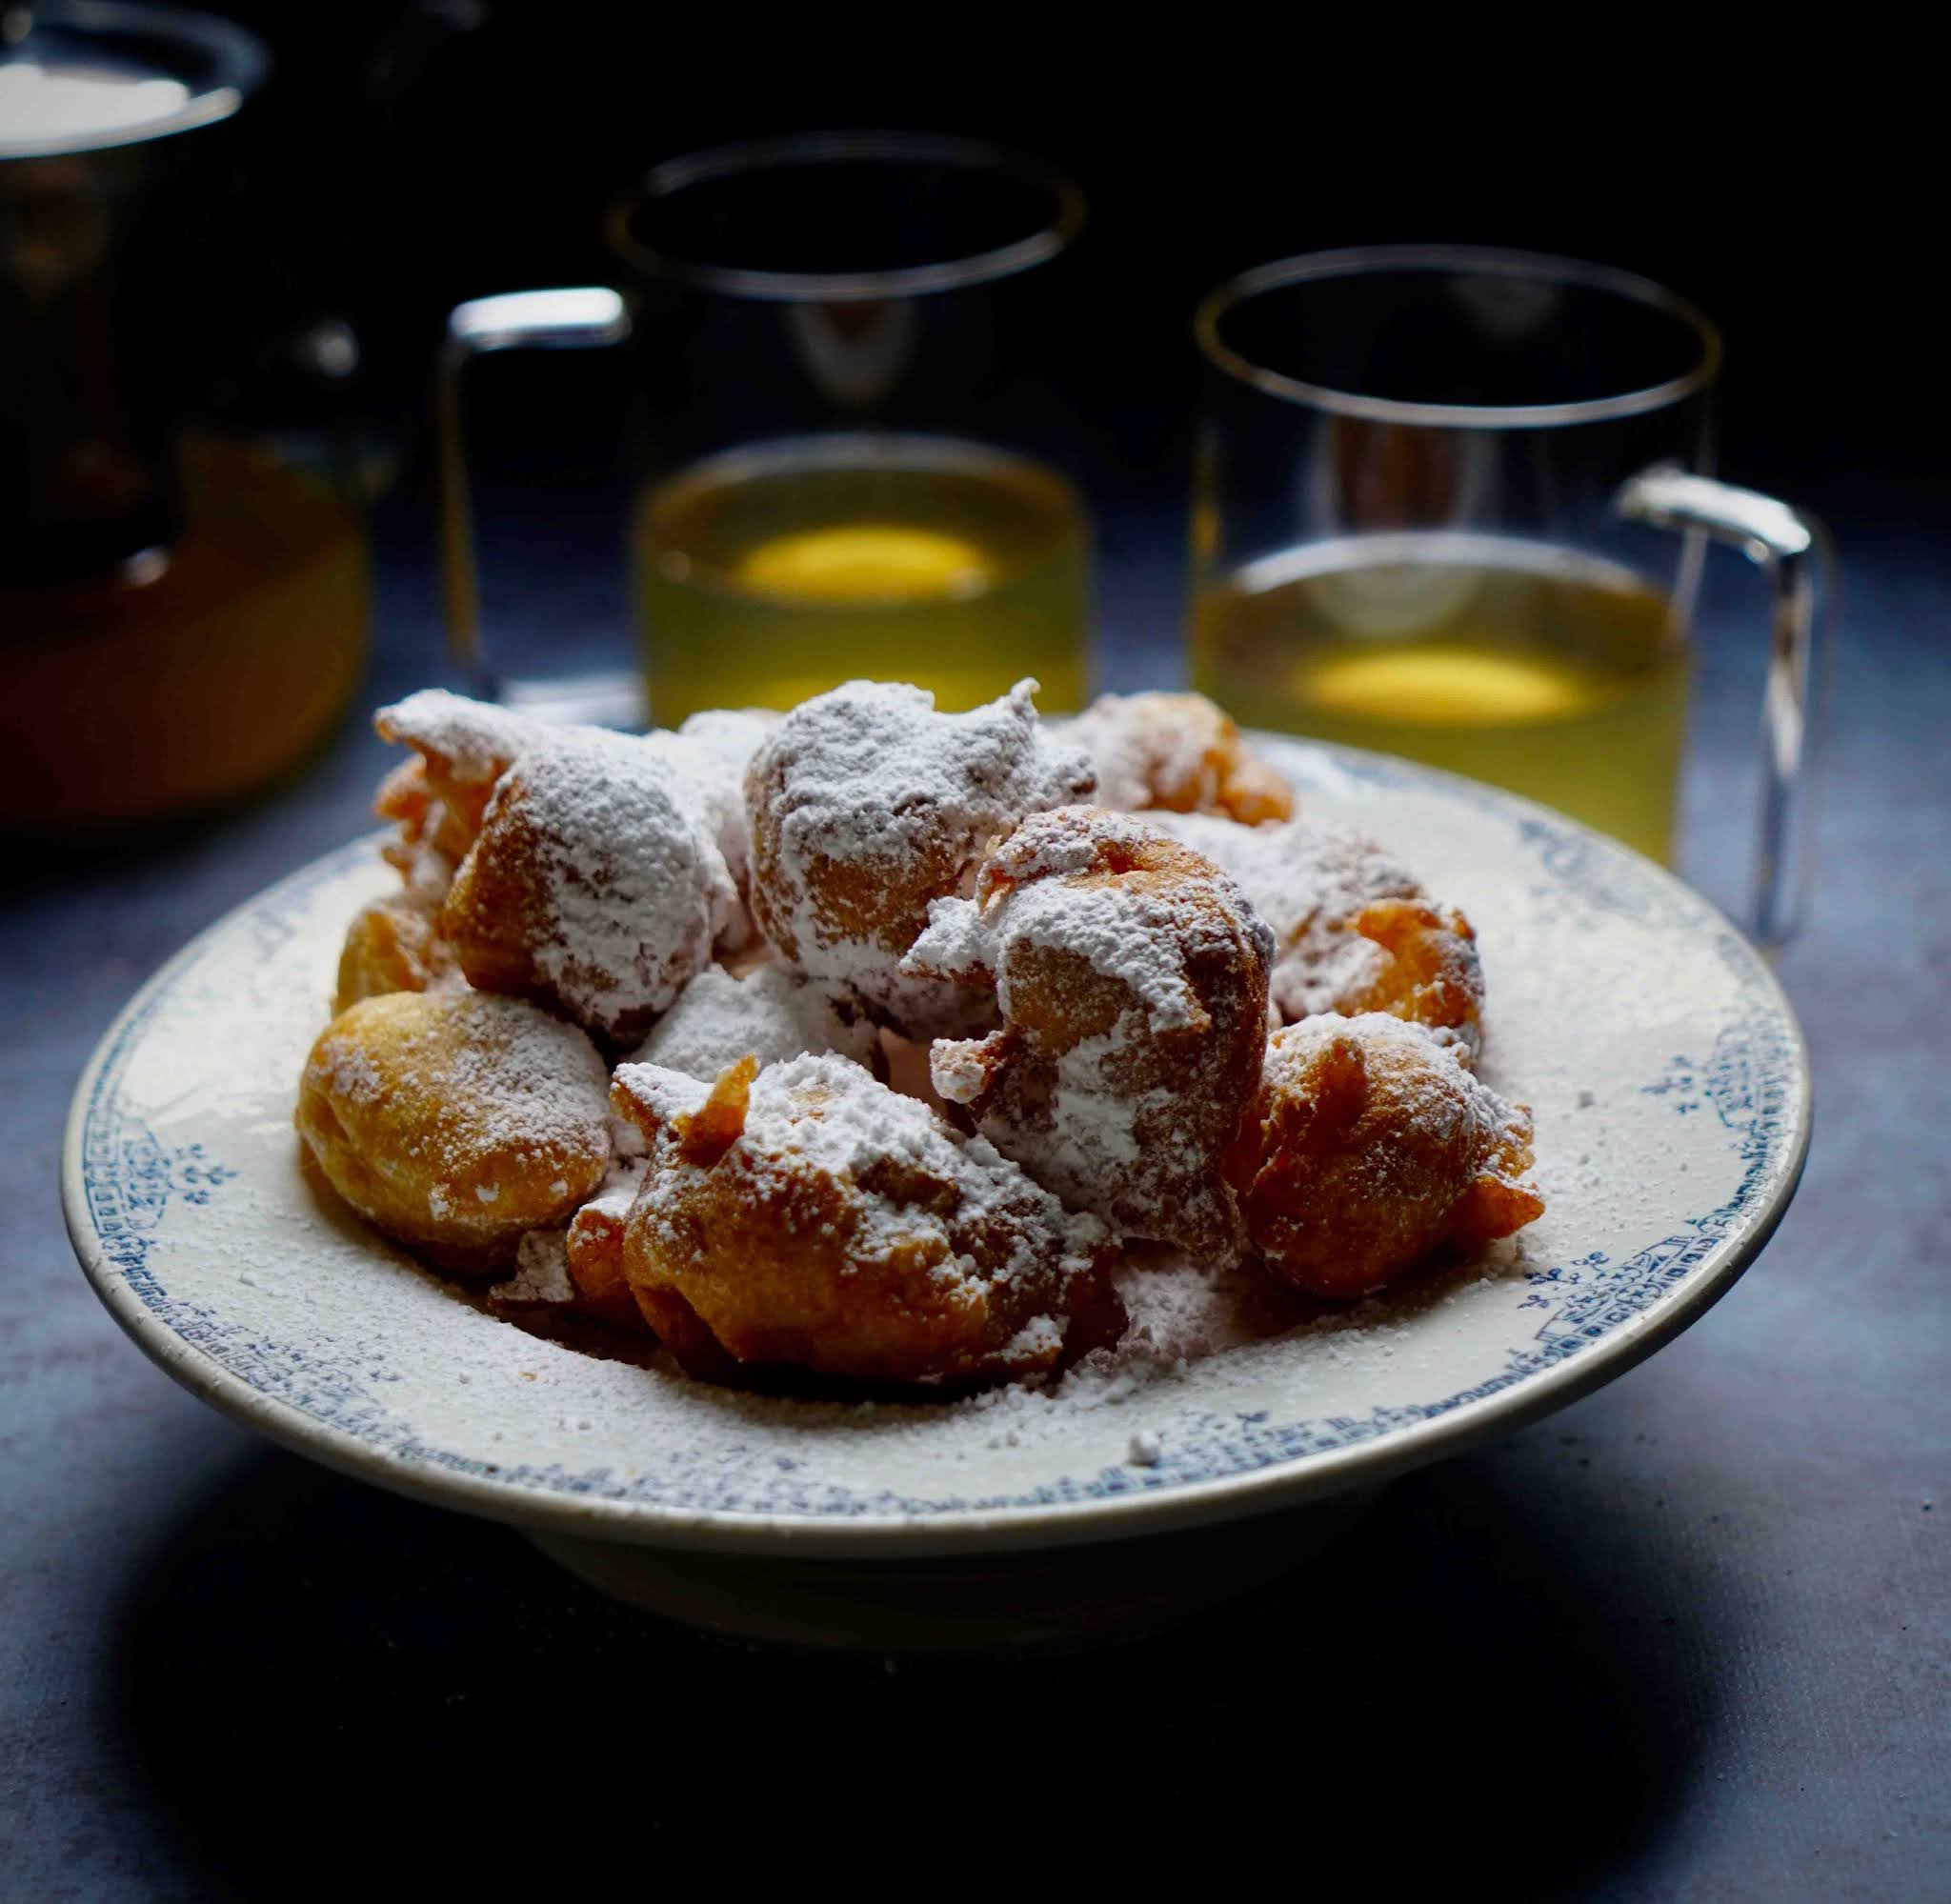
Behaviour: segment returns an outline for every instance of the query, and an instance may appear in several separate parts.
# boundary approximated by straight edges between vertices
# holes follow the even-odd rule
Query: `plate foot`
[[[1313,1558],[1358,1521],[1381,1492],[1373,1486],[1296,1510],[1220,1526],[1110,1543],[898,1562],[746,1555],[674,1551],[530,1531],[528,1537],[548,1556],[605,1595],[655,1614],[739,1639],[817,1648],[899,1653],[1079,1649],[1140,1637],[1237,1596]]]

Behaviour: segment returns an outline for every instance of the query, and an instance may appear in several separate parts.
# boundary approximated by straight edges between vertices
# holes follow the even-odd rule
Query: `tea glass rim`
[[[1429,428],[1511,430],[1551,428],[1636,416],[1670,407],[1711,387],[1719,373],[1723,351],[1720,330],[1698,305],[1656,281],[1620,269],[1555,254],[1504,248],[1444,244],[1398,244],[1351,247],[1295,255],[1247,270],[1218,284],[1196,308],[1193,326],[1195,339],[1205,359],[1221,372],[1277,399],[1370,422]],[[1690,370],[1655,385],[1591,398],[1530,405],[1478,405],[1379,397],[1297,378],[1257,363],[1223,341],[1218,330],[1227,313],[1263,292],[1315,280],[1389,272],[1499,275],[1600,291],[1674,317],[1693,331],[1700,354]]]
[[[611,205],[605,223],[609,245],[623,260],[646,275],[735,297],[775,302],[862,302],[919,296],[958,290],[1012,276],[1056,257],[1071,246],[1085,223],[1087,202],[1081,188],[1060,167],[1026,151],[992,141],[948,134],[867,130],[818,132],[753,138],[714,145],[662,162]],[[632,221],[642,206],[708,181],[749,174],[861,161],[897,165],[922,161],[1008,179],[1045,193],[1050,210],[1037,229],[1004,245],[958,258],[861,271],[794,271],[718,264],[664,251],[637,237]]]

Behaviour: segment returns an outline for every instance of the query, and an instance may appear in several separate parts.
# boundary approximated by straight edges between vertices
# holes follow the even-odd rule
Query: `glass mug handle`
[[[462,370],[475,355],[513,349],[592,349],[616,346],[628,340],[633,325],[621,293],[601,286],[504,292],[466,302],[452,311],[437,361],[435,396],[442,555],[448,641],[451,653],[475,695],[495,699],[500,685],[487,658],[481,630],[479,585],[461,397]]]
[[[1761,946],[1779,947],[1797,932],[1808,886],[1814,722],[1834,592],[1834,566],[1830,537],[1819,519],[1776,498],[1668,465],[1657,465],[1629,479],[1617,495],[1618,508],[1629,518],[1679,531],[1697,531],[1739,550],[1768,573],[1774,590],[1770,648],[1761,718],[1762,757],[1760,821],[1753,875],[1750,932]]]

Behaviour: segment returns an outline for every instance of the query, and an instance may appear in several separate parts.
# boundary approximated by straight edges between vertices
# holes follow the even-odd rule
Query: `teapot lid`
[[[219,122],[236,112],[263,76],[267,58],[261,41],[241,27],[204,13],[109,0],[49,0],[49,4],[8,7],[0,0],[0,161],[72,155],[150,141]]]

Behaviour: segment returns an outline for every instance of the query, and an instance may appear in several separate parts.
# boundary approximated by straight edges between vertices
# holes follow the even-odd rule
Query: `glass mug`
[[[1214,291],[1195,318],[1208,383],[1196,460],[1191,645],[1195,684],[1246,722],[1409,756],[1515,789],[1668,860],[1684,737],[1692,613],[1708,539],[1733,544],[1772,573],[1776,601],[1763,715],[1762,800],[1751,926],[1764,943],[1791,932],[1805,879],[1810,692],[1831,590],[1826,536],[1815,520],[1779,501],[1713,479],[1713,393],[1721,350],[1714,326],[1686,300],[1628,273],[1543,255],[1454,247],[1372,247],[1308,255],[1254,270]]]
[[[1043,162],[975,141],[901,133],[835,133],[745,142],[662,164],[611,211],[607,236],[632,285],[513,293],[472,301],[453,312],[438,382],[450,644],[476,691],[578,718],[641,719],[641,678],[660,725],[714,705],[787,706],[856,674],[915,680],[955,710],[985,701],[1034,673],[1047,711],[1080,707],[1085,688],[1090,610],[1090,534],[1079,492],[1056,466],[1067,451],[1049,378],[1029,373],[1050,335],[1046,267],[1076,238],[1085,209],[1076,186]],[[511,682],[489,660],[482,640],[460,397],[462,367],[484,351],[634,344],[630,568],[645,662],[643,677]]]

